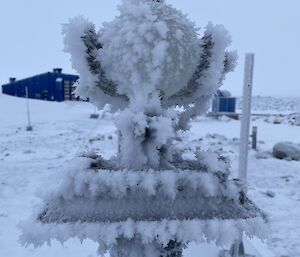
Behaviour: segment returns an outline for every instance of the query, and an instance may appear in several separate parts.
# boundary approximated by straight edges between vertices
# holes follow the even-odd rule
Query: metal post
[[[247,189],[247,176],[248,154],[249,135],[250,125],[251,106],[252,90],[253,79],[254,61],[254,54],[246,54],[244,76],[243,102],[242,116],[241,119],[240,143],[239,162],[238,178],[239,178],[241,183],[242,189],[242,194],[246,197]],[[246,257],[250,256],[245,253],[243,241],[243,230],[239,230],[239,235],[237,239],[229,251],[223,251],[218,257]]]
[[[33,127],[31,125],[30,115],[29,102],[28,88],[26,85],[25,90],[26,94],[27,108],[27,112],[28,126],[26,127],[26,131],[32,131],[33,129]]]
[[[254,126],[252,128],[252,149],[256,150],[257,148],[257,128],[258,127]]]
[[[247,177],[248,155],[249,134],[250,126],[251,107],[252,91],[253,82],[254,60],[254,54],[248,53],[245,57],[244,81],[243,96],[243,105],[241,121],[240,140],[239,165],[239,171],[238,176],[241,182],[244,195],[246,195],[247,191]],[[238,239],[236,243],[237,248],[232,253],[232,257],[246,257],[244,250],[243,241],[243,233],[244,232],[240,231]]]
[[[121,156],[121,142],[122,138],[121,140],[122,136],[120,129],[118,129],[118,156],[120,160]]]
[[[242,116],[241,119],[240,142],[239,163],[239,172],[238,176],[241,181],[243,188],[245,194],[247,190],[247,176],[248,154],[249,135],[250,123],[251,105],[252,91],[253,80],[254,60],[254,54],[246,54],[245,66],[244,77],[243,102]]]

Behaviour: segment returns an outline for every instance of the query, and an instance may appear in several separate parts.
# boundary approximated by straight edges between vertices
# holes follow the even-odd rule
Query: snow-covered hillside
[[[34,128],[33,132],[26,132],[26,100],[0,94],[0,242],[0,256],[27,257],[61,257],[65,256],[82,257],[96,257],[97,245],[90,241],[85,242],[81,245],[77,239],[68,241],[63,247],[54,241],[51,247],[45,246],[36,250],[31,246],[24,248],[17,242],[20,232],[17,226],[20,221],[30,217],[33,207],[40,203],[39,195],[58,182],[64,167],[77,155],[81,152],[96,149],[105,156],[112,156],[117,151],[117,134],[109,114],[102,113],[102,118],[98,120],[89,119],[90,114],[95,110],[89,103],[79,102],[67,102],[59,103],[30,100],[31,117]],[[249,167],[249,195],[269,215],[270,223],[270,239],[264,244],[256,240],[246,240],[246,247],[248,251],[264,257],[280,257],[284,256],[295,257],[300,257],[300,226],[299,222],[300,202],[300,162],[278,160],[271,157],[270,152],[274,144],[280,141],[290,141],[300,143],[299,127],[286,124],[278,124],[268,123],[261,119],[254,119],[251,124],[258,126],[259,150],[250,152]],[[183,149],[186,157],[192,156],[196,148],[209,149],[220,153],[231,160],[234,177],[237,171],[238,151],[239,143],[239,121],[230,120],[226,118],[215,120],[208,118],[201,118],[193,122],[191,131],[183,135],[185,141],[178,141],[177,145]],[[216,257],[217,249],[212,245],[193,245],[183,253],[189,257]]]
[[[252,110],[255,112],[268,112],[268,111],[273,113],[276,112],[300,112],[300,98],[298,97],[286,97],[282,98],[278,97],[262,96],[254,96],[252,99]],[[242,108],[242,97],[239,97],[237,103],[237,108],[240,109]]]

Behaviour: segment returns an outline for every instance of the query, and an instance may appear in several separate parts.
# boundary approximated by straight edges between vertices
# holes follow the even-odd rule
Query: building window
[[[72,80],[71,83],[71,99],[75,99],[76,97],[76,92],[75,94],[76,88],[76,80]]]
[[[48,91],[49,90],[45,89],[41,92],[41,94],[40,98],[46,100],[48,99]]]
[[[70,81],[65,80],[64,83],[64,99],[66,100],[70,100],[71,98],[71,86]]]

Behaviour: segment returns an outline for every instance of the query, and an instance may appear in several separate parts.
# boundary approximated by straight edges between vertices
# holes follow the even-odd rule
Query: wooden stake
[[[255,126],[253,127],[252,128],[252,149],[257,150],[257,127]]]
[[[29,98],[28,91],[28,87],[25,87],[26,96],[27,102],[27,114],[28,124],[26,128],[26,131],[32,131],[33,129],[33,127],[31,125],[30,113],[29,104]]]

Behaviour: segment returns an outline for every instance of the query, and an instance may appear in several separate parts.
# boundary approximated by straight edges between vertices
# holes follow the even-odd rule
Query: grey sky
[[[205,0],[166,0],[171,4],[187,13],[191,19],[196,22],[198,26],[203,27],[210,21],[223,24],[231,32],[233,39],[232,49],[237,49],[240,57],[238,69],[226,79],[224,88],[228,89],[235,95],[241,95],[242,89],[244,56],[245,52],[254,52],[256,56],[254,95],[291,96],[300,97],[300,0]],[[121,0],[11,0],[1,0],[0,11],[0,30],[1,34],[0,47],[0,84],[6,83],[11,76],[21,78],[48,71],[55,67],[62,67],[65,72],[74,73],[69,62],[69,56],[62,52],[63,46],[61,32],[61,24],[67,22],[69,18],[79,14],[86,16],[99,27],[103,21],[110,21],[117,13],[116,7]]]

